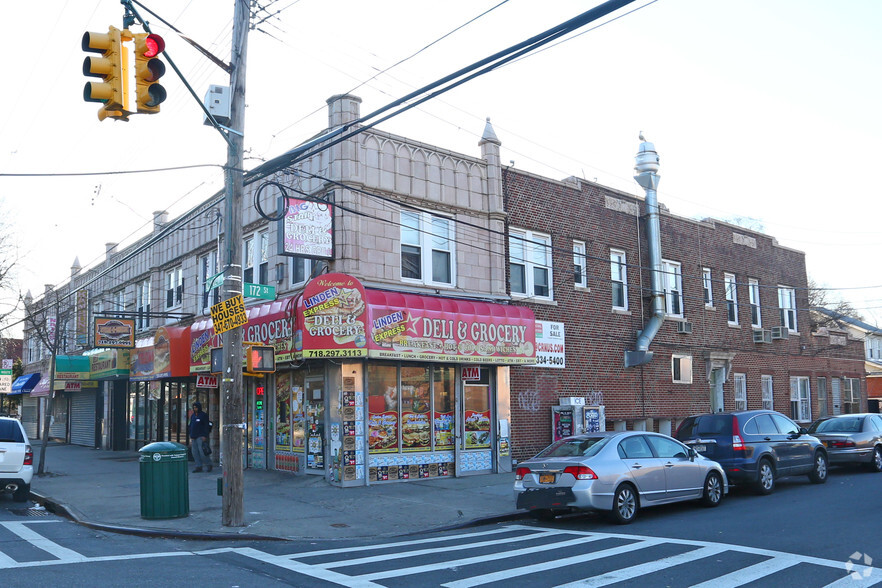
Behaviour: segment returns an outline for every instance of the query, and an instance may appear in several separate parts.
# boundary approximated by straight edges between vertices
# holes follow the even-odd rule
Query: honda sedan
[[[632,522],[641,508],[680,501],[697,500],[710,507],[718,506],[728,490],[727,478],[721,466],[668,436],[646,431],[621,431],[588,434],[565,438],[552,444],[534,457],[517,465],[514,489],[517,508],[528,510],[538,518],[549,518],[568,512],[591,510],[608,512],[620,525]]]

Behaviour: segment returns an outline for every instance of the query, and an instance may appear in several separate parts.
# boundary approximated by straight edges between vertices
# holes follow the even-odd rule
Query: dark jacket
[[[193,439],[201,437],[208,437],[210,433],[209,419],[207,413],[200,411],[193,413],[190,418],[188,430],[189,432],[189,437]]]

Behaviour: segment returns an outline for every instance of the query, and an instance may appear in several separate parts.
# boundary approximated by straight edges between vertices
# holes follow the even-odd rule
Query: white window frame
[[[828,399],[827,386],[827,379],[825,376],[817,377],[817,399],[819,407],[819,411],[818,418],[828,417],[828,412],[827,403]]]
[[[551,235],[543,233],[521,229],[509,229],[509,245],[510,283],[512,296],[545,300],[553,300],[554,293],[553,288],[552,244]],[[524,286],[523,291],[515,290],[513,276],[517,267],[523,275]],[[542,285],[537,285],[537,277],[544,275],[547,292],[541,292]]]
[[[790,395],[791,403],[791,419],[798,422],[810,422],[812,419],[810,382],[808,377],[804,376],[790,376],[790,387],[791,391]]]
[[[789,332],[795,333],[798,329],[796,308],[795,289],[791,287],[778,285],[778,296],[781,325],[787,327]]]
[[[662,259],[662,270],[663,274],[662,279],[665,298],[665,311],[668,316],[684,317],[682,282],[682,272],[681,263]]]
[[[198,257],[198,268],[200,289],[199,290],[199,308],[202,313],[208,313],[213,305],[219,303],[221,294],[222,286],[217,287],[210,291],[206,290],[208,284],[208,280],[214,276],[219,272],[218,263],[218,253],[216,248]]]
[[[750,278],[748,281],[749,302],[751,314],[751,325],[757,328],[761,328],[762,324],[761,307],[760,288],[758,280]]]
[[[693,364],[691,355],[683,354],[672,354],[671,367],[671,374],[673,383],[691,384],[693,380]]]
[[[318,260],[302,257],[292,257],[289,266],[289,278],[290,286],[295,287],[306,284]]]
[[[738,316],[737,284],[735,275],[730,273],[724,273],[724,284],[726,304],[727,320],[730,325],[739,325]]]
[[[713,308],[712,272],[710,268],[703,268],[702,273],[703,295],[705,307]]]
[[[243,240],[242,262],[243,278],[243,283],[268,284],[269,277],[268,273],[269,251],[269,230],[262,230],[246,236]]]
[[[140,330],[149,328],[150,324],[150,319],[149,314],[151,311],[151,284],[149,278],[136,283],[135,297],[137,314],[135,318],[136,322],[136,329]]]
[[[860,389],[860,378],[842,377],[842,392],[841,401],[843,414],[850,414],[859,413],[861,404]]]
[[[438,215],[423,211],[400,210],[400,273],[402,281],[437,286],[450,287],[455,286],[456,276],[455,224],[452,218]],[[405,276],[406,265],[404,261],[406,247],[413,249],[419,258],[419,276]],[[437,270],[448,273],[448,280],[436,279]]]
[[[742,373],[733,373],[734,395],[734,410],[739,411],[747,410],[747,397],[746,374]]]
[[[610,249],[610,270],[612,305],[612,309],[625,311],[628,310],[628,293],[627,270],[627,260],[625,251],[616,249]],[[620,289],[622,304],[620,305],[616,304],[616,299],[617,289]]]
[[[182,266],[177,266],[165,271],[165,297],[164,304],[166,310],[178,308],[182,307],[183,297],[183,273]]]
[[[573,240],[574,284],[575,288],[587,288],[587,251],[585,241]]]
[[[767,410],[774,410],[774,396],[773,377],[770,375],[761,375],[762,401],[762,409]]]

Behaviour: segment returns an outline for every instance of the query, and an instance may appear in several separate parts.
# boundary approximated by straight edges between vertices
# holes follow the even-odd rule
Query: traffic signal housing
[[[271,373],[275,372],[275,351],[274,346],[268,345],[250,344],[246,344],[245,350],[246,360],[246,367],[245,371],[248,373]]]
[[[151,114],[160,112],[160,105],[167,97],[166,89],[157,82],[165,73],[165,64],[157,57],[165,50],[165,43],[161,36],[154,34],[141,33],[134,35],[136,96],[137,112]]]
[[[127,53],[124,48],[122,31],[110,25],[108,33],[85,32],[82,39],[82,50],[89,52],[100,53],[101,57],[87,56],[83,63],[83,73],[87,76],[100,78],[102,82],[87,82],[84,87],[83,97],[85,101],[103,103],[98,113],[99,120],[110,118],[126,121],[130,111],[128,91],[129,66]]]

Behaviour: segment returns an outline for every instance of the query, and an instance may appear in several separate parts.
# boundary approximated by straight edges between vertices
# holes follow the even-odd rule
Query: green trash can
[[[185,517],[189,515],[189,496],[187,446],[172,442],[154,442],[139,449],[141,513],[141,517],[147,519],[161,519]]]

